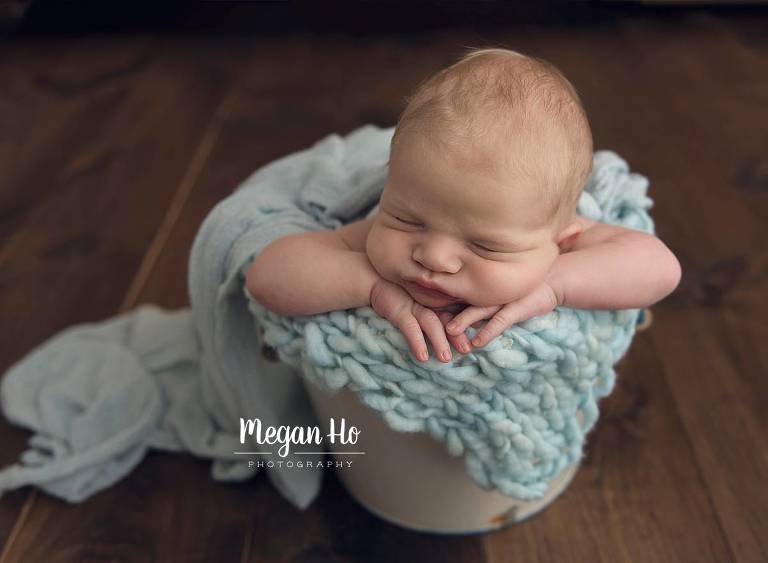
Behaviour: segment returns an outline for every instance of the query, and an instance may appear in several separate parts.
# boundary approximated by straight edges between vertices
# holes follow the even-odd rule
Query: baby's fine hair
[[[418,86],[412,95],[406,98],[406,106],[400,117],[392,139],[390,153],[394,155],[399,141],[416,133],[422,140],[445,149],[467,149],[479,143],[508,143],[510,150],[506,164],[539,187],[547,207],[547,218],[560,222],[568,220],[575,209],[592,167],[593,140],[586,114],[577,91],[559,70],[547,61],[503,48],[470,48],[457,62],[429,77]],[[514,144],[515,138],[538,142]]]

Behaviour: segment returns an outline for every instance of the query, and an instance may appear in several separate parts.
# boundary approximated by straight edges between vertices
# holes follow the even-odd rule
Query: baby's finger
[[[448,339],[451,344],[458,351],[463,354],[467,354],[471,352],[471,345],[468,338],[465,333],[457,335],[448,335]]]
[[[447,334],[448,340],[453,347],[461,353],[466,354],[471,351],[471,347],[469,340],[464,332],[457,335]],[[444,312],[436,312],[443,325],[447,325],[453,318],[453,313],[442,311]]]
[[[499,335],[512,324],[509,319],[509,316],[502,310],[491,318],[479,332],[475,336],[472,341],[472,345],[476,347],[482,347]]]
[[[407,315],[401,321],[396,324],[405,338],[412,353],[418,361],[426,361],[428,358],[428,349],[419,323],[415,317],[411,315]]]
[[[467,327],[488,317],[500,309],[495,305],[494,307],[468,307],[460,313],[447,325],[446,330],[449,334],[455,335],[459,334],[463,334]]]
[[[445,332],[444,326],[434,311],[428,308],[421,306],[417,306],[414,313],[422,329],[427,335],[432,343],[437,358],[443,362],[449,362],[452,356],[447,338]]]

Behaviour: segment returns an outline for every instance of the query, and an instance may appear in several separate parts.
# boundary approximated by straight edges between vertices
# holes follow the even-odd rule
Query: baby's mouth
[[[454,314],[454,315],[460,312],[466,308],[468,304],[463,301],[458,301],[458,302],[445,305],[437,306],[431,306],[430,308],[437,312],[449,312]]]
[[[440,291],[426,288],[414,282],[404,281],[410,293],[428,297],[434,300],[446,301],[452,303],[460,300],[458,298]]]

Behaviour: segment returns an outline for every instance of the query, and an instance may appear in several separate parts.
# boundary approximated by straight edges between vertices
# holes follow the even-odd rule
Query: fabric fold
[[[188,274],[191,307],[170,311],[148,303],[111,319],[71,326],[36,347],[9,368],[0,381],[0,405],[7,421],[34,432],[18,462],[0,470],[0,493],[30,484],[71,503],[80,502],[125,477],[151,449],[188,453],[213,460],[211,474],[216,481],[241,481],[257,473],[236,450],[260,451],[258,443],[239,442],[240,418],[260,418],[265,426],[313,426],[317,423],[299,374],[294,368],[262,356],[263,342],[243,293],[245,273],[254,256],[273,240],[289,234],[337,227],[369,210],[383,189],[392,130],[366,125],[343,137],[332,133],[309,148],[287,155],[260,168],[209,212],[198,231],[191,252]],[[267,468],[270,481],[287,500],[300,509],[306,508],[319,492],[323,472]],[[282,461],[305,461],[291,453]]]

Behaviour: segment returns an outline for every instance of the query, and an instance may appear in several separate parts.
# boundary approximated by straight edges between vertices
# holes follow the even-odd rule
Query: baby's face
[[[559,253],[554,223],[545,221],[542,206],[535,190],[522,179],[481,170],[440,154],[437,149],[413,142],[404,142],[391,162],[388,180],[381,197],[379,209],[367,238],[366,251],[373,266],[382,277],[404,288],[414,300],[434,310],[450,309],[461,303],[480,306],[508,304],[528,294],[543,281]],[[449,295],[423,289],[414,284],[415,280],[430,282]]]

